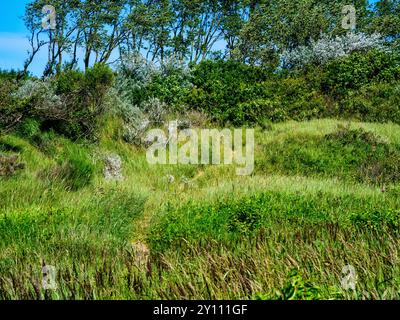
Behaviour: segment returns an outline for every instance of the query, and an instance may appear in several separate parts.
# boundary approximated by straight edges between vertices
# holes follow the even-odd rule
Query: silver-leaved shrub
[[[381,34],[375,33],[370,35],[363,33],[350,32],[342,36],[331,37],[327,34],[323,34],[320,39],[316,41],[312,40],[309,46],[301,46],[293,50],[284,52],[281,56],[281,60],[284,67],[291,69],[295,69],[302,68],[308,65],[323,65],[329,61],[348,56],[355,51],[367,51],[373,49],[385,50],[384,43]]]
[[[17,91],[12,94],[13,98],[17,99],[25,103],[29,104],[32,113],[39,114],[44,114],[48,118],[57,117],[55,116],[63,112],[63,103],[62,98],[55,93],[55,83],[49,79],[41,80],[33,80],[29,79],[24,82],[18,89]]]

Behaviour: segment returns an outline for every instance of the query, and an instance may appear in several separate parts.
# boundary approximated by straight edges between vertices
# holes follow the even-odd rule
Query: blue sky
[[[30,1],[28,0],[15,0],[13,1],[2,1],[0,17],[0,69],[9,69],[13,68],[18,69],[22,68],[23,63],[27,56],[27,51],[29,47],[27,39],[27,32],[22,18],[24,14],[25,5]],[[43,64],[38,61],[32,65],[31,71],[35,73],[40,73]],[[43,60],[39,58],[38,60]]]
[[[29,0],[3,0],[1,5],[0,22],[0,69],[21,69],[24,61],[26,59],[29,46],[27,38],[27,32],[22,18],[24,14],[25,5],[31,1]],[[39,54],[31,65],[30,70],[33,74],[39,75],[42,73],[47,57],[46,52],[42,51]],[[377,0],[373,0],[369,2],[374,2]]]

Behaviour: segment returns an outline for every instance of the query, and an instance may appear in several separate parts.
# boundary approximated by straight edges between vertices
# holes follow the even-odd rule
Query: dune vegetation
[[[1,229],[0,290],[2,299],[37,299],[45,297],[56,299],[185,299],[198,298],[203,299],[372,298],[399,298],[399,237],[400,225],[399,188],[400,126],[391,124],[372,124],[332,120],[318,120],[276,124],[267,129],[257,129],[256,169],[251,177],[237,177],[233,166],[148,165],[144,150],[132,147],[118,138],[118,120],[107,118],[97,145],[75,144],[62,137],[41,135],[41,144],[13,135],[2,136],[0,144],[3,154],[18,154],[27,167],[13,176],[1,178],[0,195]],[[123,160],[123,182],[107,182],[102,175],[102,154],[117,153]],[[42,262],[57,266],[58,290],[45,292],[40,286]],[[342,267],[350,264],[358,270],[358,283],[356,292],[342,290],[340,281]],[[285,155],[285,162],[274,159],[283,150]],[[173,183],[167,179],[168,174],[175,177]],[[370,173],[360,177],[360,169]],[[337,166],[332,169],[332,158]]]
[[[400,299],[400,1],[332,0],[241,0],[237,1],[199,0],[108,0],[98,1],[26,0],[24,23],[29,36],[27,57],[20,70],[0,70],[0,299],[69,299],[73,300],[120,299],[285,299]],[[173,136],[173,130],[189,133],[187,139],[209,131],[235,133],[233,149],[213,144],[213,152],[240,158],[240,146],[254,159],[254,170],[237,172],[240,163],[182,161],[154,164],[148,156],[156,140],[170,157],[182,139]],[[168,137],[154,138],[154,133],[170,129]],[[43,70],[31,72],[42,57]],[[246,132],[254,141],[235,139]],[[211,141],[205,139],[200,148],[211,149]],[[203,156],[214,161],[214,153]]]

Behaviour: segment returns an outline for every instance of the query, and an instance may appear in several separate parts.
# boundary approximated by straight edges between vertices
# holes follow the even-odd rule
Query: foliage
[[[13,95],[14,91],[18,89],[18,85],[15,81],[5,80],[0,80],[0,132],[6,128],[10,128],[14,125],[20,120],[22,116],[23,106]]]
[[[194,87],[188,99],[188,105],[197,110],[202,111],[211,116],[213,119],[222,123],[226,122],[230,122],[234,124],[240,124],[247,120],[246,115],[240,108],[240,104],[256,97],[261,88],[255,85],[259,82],[265,81],[270,73],[258,67],[253,67],[233,61],[220,61],[207,61],[200,64],[193,70],[193,81]]]
[[[306,120],[325,117],[354,118],[364,121],[391,121],[399,123],[396,90],[399,77],[399,58],[396,54],[378,50],[371,50],[367,52],[355,52],[349,56],[332,60],[323,66],[317,67],[305,73],[293,73],[277,75],[270,74],[265,70],[230,61],[207,61],[197,66],[193,71],[193,81],[194,87],[188,99],[187,103],[192,109],[201,111],[220,123],[231,123],[235,125],[252,124],[261,124],[266,121],[279,122],[287,120]],[[379,112],[380,108],[391,112]]]
[[[367,85],[358,90],[349,90],[345,96],[340,100],[338,113],[343,117],[372,122],[389,122],[400,123],[400,111],[399,107],[400,99],[400,83],[399,81],[392,83],[376,83]]]
[[[142,103],[140,107],[141,110],[146,114],[149,121],[151,123],[155,125],[159,125],[163,123],[167,114],[168,110],[168,105],[157,98],[150,98],[149,100]]]
[[[307,176],[336,177],[353,181],[357,181],[379,186],[389,185],[400,181],[399,169],[400,153],[398,148],[389,144],[373,134],[360,129],[355,130],[345,127],[323,137],[311,137],[306,135],[284,140],[278,145],[269,144],[264,146],[264,154],[262,158],[256,160],[256,170],[260,173],[268,174],[274,172],[293,175],[302,174]]]
[[[280,0],[270,1],[266,1],[260,1],[258,5],[254,5],[248,23],[240,30],[240,40],[235,52],[235,57],[241,61],[273,68],[279,65],[279,55],[286,51],[290,51],[303,46],[309,46],[312,40],[318,39],[321,34],[334,35],[338,35],[346,31],[341,28],[341,21],[344,16],[341,12],[344,5],[350,4],[344,0],[325,1],[311,0]],[[362,0],[352,1],[357,11],[357,30],[363,31],[368,21],[368,14],[367,1]]]
[[[365,52],[372,49],[384,49],[381,35],[377,34],[368,35],[364,33],[355,33],[351,32],[342,36],[338,36],[331,38],[325,34],[319,39],[317,41],[311,40],[310,46],[301,46],[291,51],[284,52],[281,56],[281,60],[285,68],[294,68],[303,69],[309,65],[322,65],[330,61],[349,56],[354,52],[364,51]]]
[[[330,62],[324,68],[325,72],[323,76],[321,85],[323,90],[332,94],[342,94],[352,89],[358,89],[365,85],[372,83],[389,82],[396,80],[400,80],[400,56],[392,53],[388,53],[378,50],[372,50],[365,54],[358,52],[354,53],[348,57],[341,58]]]
[[[65,71],[55,78],[42,80],[32,79],[25,81],[19,86],[15,92],[10,93],[10,97],[22,105],[21,118],[30,118],[40,122],[42,129],[47,130],[52,129],[69,137],[75,139],[82,137],[93,137],[97,123],[97,117],[106,111],[105,100],[109,88],[113,85],[114,75],[111,69],[103,65],[97,65],[83,73],[78,71]]]
[[[17,71],[12,69],[10,70],[4,70],[0,69],[0,82],[6,80],[12,81],[13,80],[26,80],[29,78],[29,74],[22,75],[21,72],[22,71]]]
[[[150,99],[158,98],[163,102],[175,108],[179,109],[182,105],[188,94],[191,86],[191,77],[190,72],[183,62],[175,58],[166,59],[166,61],[159,66],[145,59],[140,55],[135,54],[124,57],[118,69],[118,75],[116,87],[123,96],[133,105],[139,106]]]
[[[398,50],[400,42],[399,43],[400,33],[400,0],[380,0],[375,2],[373,8],[374,14],[372,17],[369,29],[376,31],[382,34],[390,45],[394,48]]]
[[[50,113],[55,115],[61,112],[63,102],[60,97],[56,94],[54,81],[47,79],[43,80],[32,79],[24,82],[13,95],[14,98],[17,99],[23,103],[30,114],[34,116],[39,116],[48,117]]]
[[[328,114],[329,110],[326,109],[326,102],[323,96],[309,84],[305,78],[301,77],[289,77],[285,78],[277,78],[274,80],[269,80],[258,85],[259,91],[259,95],[256,99],[245,102],[239,105],[240,110],[245,114],[245,119],[251,123],[261,123],[266,120],[274,122],[281,122],[289,119],[298,120],[306,120],[321,117]]]
[[[292,270],[288,275],[288,279],[284,287],[276,291],[273,295],[269,296],[262,295],[258,294],[255,299],[262,300],[321,300],[321,295],[320,288],[316,286],[309,280],[304,280],[298,270]]]
[[[109,0],[97,2],[85,1],[66,2],[61,0],[53,0],[52,4],[57,12],[56,20],[57,26],[52,33],[43,32],[41,8],[48,3],[43,0],[32,0],[26,6],[24,21],[29,34],[30,51],[24,67],[25,73],[41,50],[46,49],[50,53],[44,75],[49,76],[60,73],[63,67],[72,69],[77,66],[80,52],[84,53],[82,58],[85,70],[96,64],[108,64],[116,51],[121,61],[124,55],[141,52],[150,61],[162,64],[172,56],[188,63],[199,63],[216,56],[223,58],[233,58],[243,62],[275,69],[280,63],[279,58],[281,54],[304,46],[308,46],[322,34],[329,36],[343,35],[346,31],[340,25],[345,16],[342,12],[343,7],[350,4],[345,0],[292,0],[226,1],[210,0],[204,1],[168,0],[157,2],[146,0]],[[357,12],[356,28],[357,32],[369,34],[376,32],[382,34],[385,42],[393,48],[398,47],[399,35],[399,1],[378,0],[371,7],[367,0],[357,0],[352,2]],[[221,40],[225,40],[225,46],[221,48]]]

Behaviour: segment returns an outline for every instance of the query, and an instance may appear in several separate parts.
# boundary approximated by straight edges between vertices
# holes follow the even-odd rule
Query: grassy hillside
[[[231,166],[152,166],[147,163],[144,150],[124,143],[119,134],[119,119],[105,119],[99,141],[95,144],[78,144],[52,133],[39,133],[29,138],[12,135],[0,136],[0,152],[7,155],[18,155],[25,168],[8,177],[0,177],[0,299],[28,298],[71,299],[281,299],[400,298],[400,260],[399,256],[400,206],[400,126],[392,124],[351,123],[334,120],[316,120],[308,122],[287,122],[256,130],[256,168],[252,177],[238,177]],[[108,154],[117,154],[122,158],[124,181],[108,183],[103,176],[103,157]],[[58,270],[56,291],[44,291],[41,286],[41,268],[43,263],[55,266]],[[342,268],[346,265],[354,265],[358,276],[356,292],[341,289]],[[169,174],[176,178],[171,183]]]

